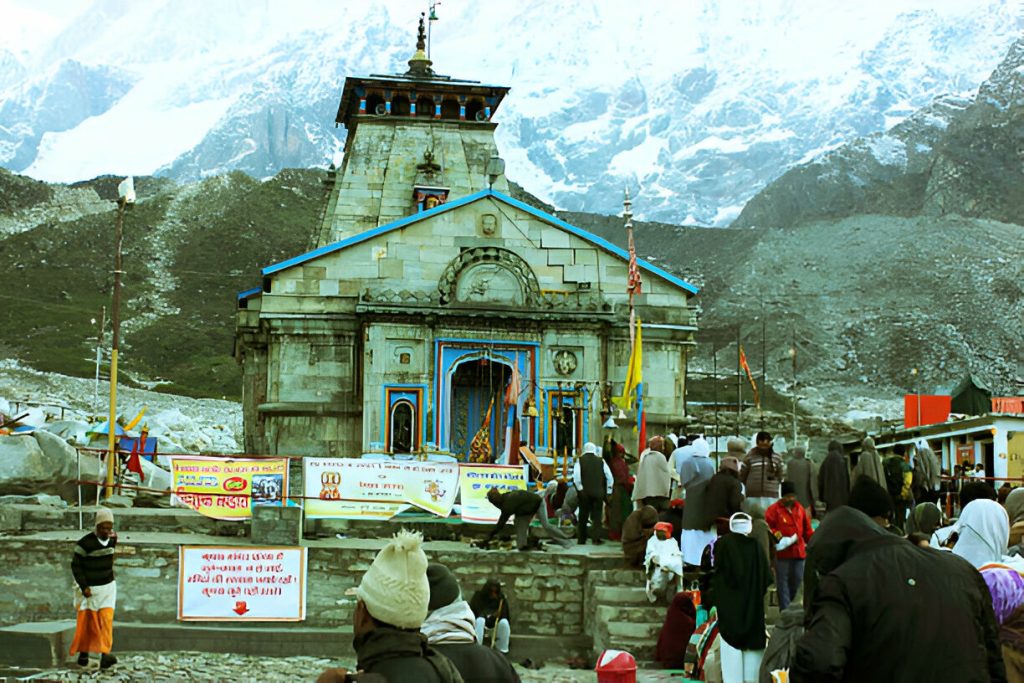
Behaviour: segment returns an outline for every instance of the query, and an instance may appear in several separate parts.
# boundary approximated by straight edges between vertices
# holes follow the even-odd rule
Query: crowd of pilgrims
[[[620,541],[626,565],[642,570],[649,600],[669,603],[655,653],[662,667],[686,671],[692,679],[729,682],[770,681],[771,670],[788,671],[790,681],[1024,681],[1024,561],[1020,546],[1024,528],[1024,490],[1005,483],[997,490],[983,478],[983,469],[966,463],[950,478],[926,442],[900,447],[884,458],[870,438],[864,440],[854,466],[839,441],[832,441],[819,465],[802,448],[793,448],[785,459],[774,451],[772,435],[760,431],[751,449],[743,439],[729,439],[725,457],[712,458],[710,445],[701,435],[653,437],[636,460],[610,438],[601,449],[587,443],[566,482],[552,481],[540,492],[493,493],[491,501],[505,517],[491,533],[496,535],[510,514],[538,513],[551,538],[566,547],[573,541],[552,519],[575,524],[577,544]],[[774,626],[766,624],[766,607],[772,584],[781,614]],[[532,549],[527,534],[517,538],[521,550]]]

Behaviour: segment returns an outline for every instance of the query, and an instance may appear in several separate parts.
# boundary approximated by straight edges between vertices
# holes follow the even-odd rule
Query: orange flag
[[[758,389],[744,352],[741,345],[739,348],[739,361],[741,366],[745,372],[752,388],[756,406],[760,408],[759,394]]]

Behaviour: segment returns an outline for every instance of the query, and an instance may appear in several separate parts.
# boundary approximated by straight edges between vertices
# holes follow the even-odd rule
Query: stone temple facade
[[[494,140],[494,113],[509,89],[437,75],[423,52],[422,40],[406,74],[347,78],[336,119],[348,132],[342,168],[328,173],[331,192],[311,251],[263,268],[261,285],[238,296],[235,355],[243,370],[245,449],[251,453],[358,457],[365,452],[448,453],[465,460],[475,434],[486,432],[494,461],[518,460],[517,437],[541,455],[578,450],[586,440],[600,441],[609,397],[621,393],[629,357],[628,254],[613,244],[509,196]],[[637,317],[643,321],[644,401],[648,424],[673,426],[683,417],[686,359],[695,331],[695,308],[688,303],[697,288],[642,260],[643,293],[634,297]],[[505,398],[514,373],[520,389],[509,407]]]

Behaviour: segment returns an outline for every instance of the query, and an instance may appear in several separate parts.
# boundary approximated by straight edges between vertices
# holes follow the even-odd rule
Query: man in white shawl
[[[661,522],[654,525],[655,534],[648,540],[644,564],[647,577],[646,594],[650,602],[656,602],[659,595],[664,595],[670,600],[678,592],[683,573],[683,558],[679,547],[672,537],[673,526],[667,522]]]
[[[455,577],[446,566],[438,563],[429,563],[426,573],[430,588],[428,614],[420,629],[429,645],[449,659],[459,671],[465,683],[483,682],[508,683],[519,683],[520,679],[505,657],[492,648],[478,644],[474,614],[467,601],[462,598],[461,590]]]

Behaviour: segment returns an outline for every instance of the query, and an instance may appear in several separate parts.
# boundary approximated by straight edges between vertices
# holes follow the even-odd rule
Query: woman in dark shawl
[[[665,669],[683,669],[688,645],[696,625],[696,612],[691,593],[687,592],[680,592],[675,595],[666,613],[665,619],[656,645],[655,658]]]
[[[847,504],[850,488],[850,471],[842,445],[837,441],[833,440],[828,443],[827,455],[819,468],[818,477],[818,486],[819,498],[826,504],[826,512]]]
[[[654,526],[659,520],[658,512],[654,507],[647,505],[631,513],[624,523],[622,533],[622,547],[627,566],[638,568],[642,566],[645,555],[647,542],[654,533]]]

